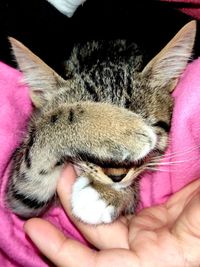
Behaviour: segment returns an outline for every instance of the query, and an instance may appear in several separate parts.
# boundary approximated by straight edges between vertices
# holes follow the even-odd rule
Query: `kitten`
[[[35,107],[28,126],[28,132],[14,154],[6,200],[9,207],[17,214],[25,218],[37,216],[46,210],[54,198],[56,190],[57,181],[64,164],[71,161],[78,170],[79,175],[73,187],[71,198],[72,213],[83,222],[91,224],[110,223],[123,213],[133,213],[137,205],[139,196],[138,181],[140,174],[148,168],[148,164],[153,162],[154,157],[163,154],[167,145],[173,106],[173,100],[171,94],[180,76],[183,72],[191,56],[196,30],[196,22],[192,21],[183,27],[161,52],[157,55],[142,69],[142,57],[136,45],[123,40],[109,41],[95,41],[75,46],[69,59],[66,63],[66,81],[62,78],[21,43],[10,37],[11,45],[18,64],[24,75],[25,81],[30,86],[30,96]]]

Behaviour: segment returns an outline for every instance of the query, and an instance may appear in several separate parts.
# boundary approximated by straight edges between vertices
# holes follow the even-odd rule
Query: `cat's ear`
[[[55,92],[57,90],[63,85],[67,82],[61,77],[38,57],[34,54],[26,47],[22,43],[11,37],[9,37],[9,41],[10,41],[13,53],[16,59],[18,65],[20,69],[24,75],[24,80],[26,84],[30,87],[30,96],[35,107],[39,108],[43,107],[45,103],[51,99]]]
[[[188,61],[191,57],[195,39],[196,31],[196,21],[191,21],[184,26],[165,47],[149,62],[142,72],[143,76],[148,77],[150,83],[154,86],[164,87],[168,87],[170,91],[173,91],[180,76],[183,72],[187,65]]]

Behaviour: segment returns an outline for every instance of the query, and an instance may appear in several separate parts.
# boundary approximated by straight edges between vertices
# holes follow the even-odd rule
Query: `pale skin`
[[[83,224],[75,219],[71,214],[70,207],[70,196],[72,186],[76,177],[74,169],[69,165],[64,171],[59,181],[57,191],[63,206],[73,222],[77,226],[88,241],[98,249],[98,251],[92,250],[79,242],[68,238],[51,224],[43,219],[35,218],[28,220],[25,224],[24,230],[44,255],[58,267],[144,267],[200,267],[200,180],[195,181],[174,195],[164,204],[145,209],[136,215],[128,218],[122,217],[115,222],[109,225],[100,225],[96,227]]]

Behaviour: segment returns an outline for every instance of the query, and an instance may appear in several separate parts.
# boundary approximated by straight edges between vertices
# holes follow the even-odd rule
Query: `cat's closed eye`
[[[152,126],[161,128],[162,129],[168,133],[170,130],[170,124],[162,120],[158,120],[160,121],[155,122]]]

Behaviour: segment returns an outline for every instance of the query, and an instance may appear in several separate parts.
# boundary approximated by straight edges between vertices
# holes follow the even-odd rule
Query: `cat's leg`
[[[55,195],[56,191],[57,181],[60,175],[61,171],[63,167],[63,162],[60,162],[51,149],[51,143],[49,143],[49,149],[38,145],[36,137],[37,133],[32,130],[19,148],[15,152],[12,159],[12,164],[6,194],[5,205],[15,213],[22,217],[27,218],[39,215],[47,208],[53,199]]]
[[[8,190],[7,199],[9,207],[16,213],[25,217],[31,217],[39,214],[43,211],[55,194],[57,182],[60,172],[63,163],[70,160],[74,162],[78,160],[92,163],[96,165],[105,167],[109,165],[117,168],[121,165],[126,167],[147,155],[156,146],[156,136],[152,128],[147,125],[136,115],[124,109],[101,103],[82,102],[77,104],[65,105],[61,108],[48,113],[34,120],[30,126],[29,132],[23,143],[17,152],[13,159],[13,165]],[[126,195],[126,190],[118,189],[114,186],[100,186],[103,182],[93,184],[92,187],[102,195],[104,191],[114,196]],[[121,201],[121,203],[115,210],[112,219],[121,211],[124,201]],[[114,197],[112,203],[124,198]]]
[[[40,215],[41,213],[45,211],[54,198],[56,191],[57,181],[60,175],[61,168],[56,168],[52,171],[47,173],[41,171],[40,175],[32,177],[30,172],[20,172],[16,173],[11,177],[10,184],[8,188],[6,205],[16,214],[22,217],[27,218]]]

